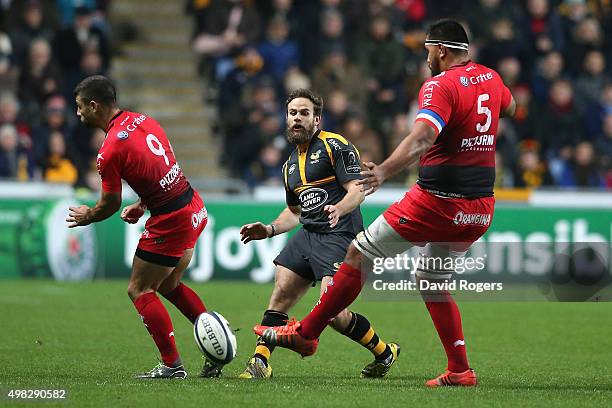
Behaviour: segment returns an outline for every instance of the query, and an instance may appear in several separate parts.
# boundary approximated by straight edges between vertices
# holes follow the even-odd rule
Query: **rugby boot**
[[[149,371],[144,373],[140,373],[136,375],[136,378],[141,379],[184,379],[187,377],[187,373],[183,365],[180,365],[176,367],[171,367],[167,366],[160,362],[159,364]]]
[[[474,386],[478,385],[477,377],[475,372],[472,368],[460,373],[454,373],[447,370],[445,373],[433,379],[426,382],[425,386],[434,388],[436,387],[453,386]]]
[[[219,378],[222,374],[222,370],[223,366],[209,361],[208,359],[204,358],[204,364],[202,369],[198,377],[205,378]]]
[[[397,360],[399,356],[400,352],[400,346],[395,343],[388,343],[388,345],[391,350],[391,355],[384,359],[376,359],[365,367],[363,369],[361,372],[361,378],[380,378],[384,377],[393,365]]]
[[[265,342],[270,345],[289,349],[298,353],[303,357],[311,356],[315,353],[318,346],[318,339],[307,339],[301,336],[297,330],[300,326],[300,323],[293,318],[284,326],[268,326],[256,325],[253,329],[256,334],[262,337]]]
[[[245,370],[239,376],[239,378],[244,379],[272,378],[272,369],[270,365],[266,365],[261,359],[256,357],[252,357],[249,361]]]

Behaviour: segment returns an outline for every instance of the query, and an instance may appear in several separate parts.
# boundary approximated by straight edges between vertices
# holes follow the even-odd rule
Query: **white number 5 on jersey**
[[[478,105],[477,110],[478,114],[482,114],[486,115],[486,120],[484,125],[479,123],[475,126],[477,131],[483,133],[488,131],[490,127],[492,119],[492,115],[491,111],[487,106],[483,106],[483,102],[488,101],[490,98],[489,94],[481,94],[478,98]]]

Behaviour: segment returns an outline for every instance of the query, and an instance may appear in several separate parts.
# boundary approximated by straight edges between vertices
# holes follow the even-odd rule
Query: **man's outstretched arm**
[[[69,207],[69,214],[66,220],[69,224],[68,227],[71,228],[88,225],[92,223],[101,221],[109,217],[119,210],[121,203],[121,192],[106,192],[102,191],[100,199],[97,202],[93,208],[86,205],[82,205],[77,207]]]

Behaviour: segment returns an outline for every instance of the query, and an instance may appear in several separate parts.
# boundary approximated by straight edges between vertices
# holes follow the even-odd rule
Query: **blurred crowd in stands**
[[[363,161],[382,161],[409,131],[416,114],[418,87],[430,76],[423,44],[428,23],[443,17],[457,17],[469,29],[471,58],[497,70],[511,89],[518,104],[516,117],[501,120],[497,143],[497,186],[502,187],[534,187],[547,186],[612,188],[612,0],[186,0],[186,9],[194,21],[192,46],[199,59],[198,69],[208,84],[205,100],[218,106],[217,133],[223,138],[221,160],[233,176],[243,178],[250,186],[281,183],[281,167],[292,147],[285,142],[284,96],[293,89],[307,86],[322,95],[325,103],[323,129],[344,135],[360,149]],[[110,0],[0,0],[0,179],[60,181],[96,190],[100,184],[94,160],[105,133],[78,126],[72,89],[85,76],[108,73],[112,58],[108,12]],[[396,182],[412,182],[416,177],[416,167],[397,178]]]
[[[87,188],[98,189],[99,179],[95,165],[95,157],[105,135],[102,131],[93,131],[77,124],[76,107],[72,91],[75,85],[86,76],[106,73],[111,63],[111,50],[108,25],[106,14],[111,0],[0,0],[0,179],[20,180],[39,180],[68,183]]]
[[[193,49],[199,56],[199,71],[210,85],[205,99],[218,105],[218,132],[223,139],[223,162],[234,174],[251,184],[281,184],[281,168],[291,147],[285,141],[284,102],[285,94],[298,87],[311,88],[324,97],[323,129],[344,135],[360,149],[363,160],[381,162],[409,131],[416,114],[418,89],[430,75],[423,46],[428,23],[443,17],[456,17],[469,29],[471,58],[497,70],[511,89],[518,104],[516,117],[501,121],[497,143],[497,187],[534,187],[547,186],[612,188],[612,13],[611,0],[216,0],[187,0],[187,11],[194,18]],[[412,169],[395,181],[408,182],[416,178],[416,169]]]

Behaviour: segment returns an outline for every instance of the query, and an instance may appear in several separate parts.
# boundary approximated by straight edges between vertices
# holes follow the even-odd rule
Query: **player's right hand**
[[[363,162],[364,165],[368,170],[361,171],[362,179],[357,181],[356,185],[362,185],[364,189],[364,194],[367,196],[373,193],[381,186],[384,181],[385,177],[384,171],[382,170],[380,166],[372,162]]]
[[[268,238],[272,232],[271,227],[267,225],[260,222],[248,224],[242,226],[240,230],[241,237],[241,241],[245,244],[253,240],[259,240]]]
[[[133,224],[137,223],[139,219],[143,216],[145,211],[139,203],[134,203],[124,208],[121,213],[121,219],[128,223]]]

